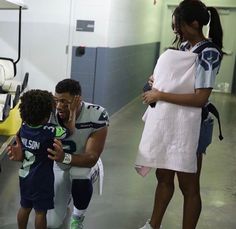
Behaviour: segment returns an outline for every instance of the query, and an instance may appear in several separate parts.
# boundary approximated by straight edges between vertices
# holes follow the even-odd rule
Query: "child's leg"
[[[27,228],[28,218],[29,220],[29,215],[32,209],[33,208],[25,208],[21,207],[19,210],[17,215],[18,229],[25,229]]]
[[[46,211],[41,211],[35,210],[35,229],[47,229],[47,224],[46,215]]]

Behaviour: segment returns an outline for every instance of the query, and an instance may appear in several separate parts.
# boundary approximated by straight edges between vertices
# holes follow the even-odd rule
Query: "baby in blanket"
[[[201,108],[191,107],[187,107],[160,101],[158,101],[155,107],[148,107],[143,117],[145,124],[140,143],[138,153],[136,160],[136,169],[140,175],[144,176],[149,172],[151,168],[160,168],[169,169],[177,171],[190,172],[196,172],[197,166],[197,162],[196,153],[198,142],[201,118]],[[161,91],[179,94],[194,93],[194,89],[196,70],[196,66],[197,54],[172,49],[168,49],[158,59],[153,75],[154,78],[153,87]]]

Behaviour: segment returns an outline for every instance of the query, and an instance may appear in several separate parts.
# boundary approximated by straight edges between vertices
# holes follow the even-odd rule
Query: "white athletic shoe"
[[[140,229],[153,229],[150,224],[150,220],[147,220],[147,221],[143,227],[139,228]]]
[[[153,229],[151,225],[150,224],[150,220],[151,219],[147,220],[146,224],[144,226],[138,229]],[[160,226],[160,229],[163,227],[161,226]]]

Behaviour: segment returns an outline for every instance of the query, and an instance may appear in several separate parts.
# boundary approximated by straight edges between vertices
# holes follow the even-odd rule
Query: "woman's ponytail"
[[[217,8],[211,7],[207,7],[207,9],[210,13],[210,18],[209,33],[209,37],[215,45],[216,44],[221,50],[223,46],[223,32],[221,24],[219,15],[216,9]]]

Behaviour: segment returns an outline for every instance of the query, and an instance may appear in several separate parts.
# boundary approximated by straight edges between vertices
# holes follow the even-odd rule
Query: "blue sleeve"
[[[214,88],[216,76],[218,73],[220,66],[221,61],[221,57],[219,52],[217,49],[213,48],[207,48],[202,51],[203,52],[199,55],[197,63],[196,76],[195,85],[195,89],[204,88]]]

